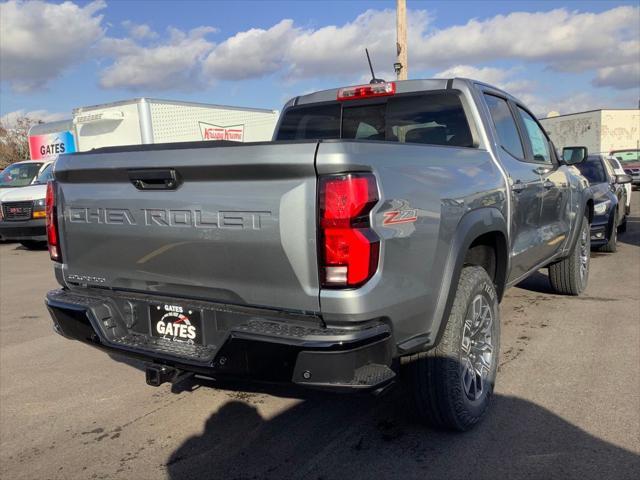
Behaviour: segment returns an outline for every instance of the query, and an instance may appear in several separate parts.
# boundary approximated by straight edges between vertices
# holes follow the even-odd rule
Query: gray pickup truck
[[[506,288],[547,266],[551,283],[558,292],[577,296],[587,285],[589,266],[589,228],[594,205],[585,179],[557,153],[538,122],[522,103],[503,91],[471,80],[458,78],[377,83],[318,92],[294,98],[286,104],[271,143],[201,142],[107,148],[59,157],[47,194],[49,248],[60,289],[49,292],[46,299],[57,332],[111,352],[145,360],[147,383],[157,385],[193,374],[211,377],[291,382],[303,386],[344,391],[381,390],[402,377],[420,418],[436,426],[461,430],[470,428],[485,414],[496,377],[500,337],[499,303]],[[587,154],[576,148],[573,157]]]

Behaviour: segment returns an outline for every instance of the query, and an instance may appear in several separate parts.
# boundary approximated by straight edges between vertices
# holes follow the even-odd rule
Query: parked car
[[[636,149],[628,149],[624,150],[617,150],[610,152],[610,155],[614,157],[620,161],[625,171],[625,173],[632,176],[632,185],[636,186],[640,185],[640,150]]]
[[[591,246],[605,252],[615,252],[617,248],[617,232],[626,230],[626,192],[624,185],[631,181],[630,175],[616,175],[611,166],[604,155],[590,155],[586,160],[576,165],[584,177],[589,181],[593,195],[594,207],[594,216],[591,225]]]
[[[479,421],[488,407],[498,367],[500,327],[499,302],[505,290],[547,265],[551,284],[558,292],[576,296],[586,288],[589,274],[589,225],[593,215],[593,199],[587,180],[557,155],[534,115],[518,99],[494,87],[463,78],[375,83],[317,92],[291,99],[285,106],[272,142],[240,144],[212,142],[114,147],[60,157],[46,194],[49,249],[60,289],[49,292],[46,301],[58,333],[106,350],[147,361],[146,382],[155,386],[189,374],[292,382],[302,386],[343,391],[384,390],[403,370],[419,417],[437,426],[466,431]],[[584,160],[583,147],[569,157]]]
[[[623,175],[628,174],[624,169],[620,161],[616,157],[612,156],[608,156],[607,159],[615,175]],[[627,217],[630,214],[631,206],[631,198],[633,189],[632,186],[632,182],[623,184],[626,192],[626,196],[625,211]]]
[[[0,240],[7,241],[18,241],[25,247],[29,249],[39,249],[46,248],[45,215],[45,199],[47,182],[52,179],[53,162],[47,162],[39,175],[27,186],[19,188],[10,188],[3,192],[0,202]]]

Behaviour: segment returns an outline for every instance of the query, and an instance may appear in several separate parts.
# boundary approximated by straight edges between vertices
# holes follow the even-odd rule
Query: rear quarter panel
[[[458,247],[454,241],[459,223],[464,216],[479,209],[490,209],[498,216],[506,218],[506,201],[503,177],[488,151],[475,148],[461,148],[375,142],[340,142],[324,141],[319,146],[315,164],[319,175],[360,171],[372,171],[378,179],[380,201],[371,213],[371,225],[381,239],[380,261],[378,269],[371,281],[361,288],[353,290],[321,290],[320,304],[323,317],[327,323],[341,323],[362,321],[374,318],[383,318],[392,322],[397,344],[419,335],[433,341],[437,335],[439,299],[450,291],[446,280]],[[415,211],[416,222],[393,225],[385,224],[385,214],[394,211]]]

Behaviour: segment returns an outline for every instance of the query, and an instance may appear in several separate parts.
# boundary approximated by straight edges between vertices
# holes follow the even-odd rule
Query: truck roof
[[[456,77],[451,78],[435,79],[417,79],[397,81],[398,80],[389,80],[389,82],[393,81],[396,85],[396,93],[407,93],[434,90],[441,90],[453,88],[453,82],[462,83],[469,87],[476,85],[481,85],[489,88],[519,103],[522,103],[518,99],[499,88],[489,84],[468,78]],[[285,108],[290,106],[330,101],[336,100],[337,94],[340,89],[348,85],[320,91],[292,98],[285,106]]]

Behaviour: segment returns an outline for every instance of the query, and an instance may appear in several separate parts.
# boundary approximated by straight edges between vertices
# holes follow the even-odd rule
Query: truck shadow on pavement
[[[544,408],[519,398],[495,395],[488,416],[472,431],[463,434],[431,430],[412,421],[400,387],[381,397],[362,395],[336,395],[313,392],[304,400],[272,418],[266,419],[259,414],[259,403],[250,397],[246,401],[230,400],[205,421],[203,433],[187,439],[171,454],[166,466],[170,480],[195,478],[218,479],[311,479],[444,478],[450,479],[487,478],[581,478],[635,478],[640,468],[640,456],[591,435]]]

